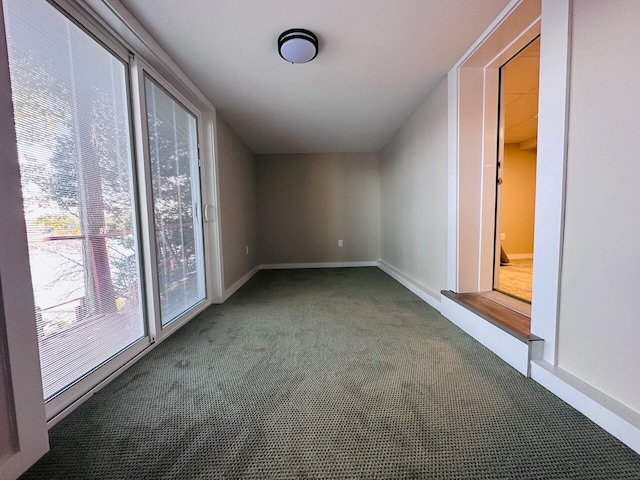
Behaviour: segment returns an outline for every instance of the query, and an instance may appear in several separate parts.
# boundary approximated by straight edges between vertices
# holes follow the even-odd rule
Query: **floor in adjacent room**
[[[51,430],[51,451],[24,478],[70,479],[383,478],[482,479],[639,479],[640,457],[531,379],[525,378],[377,268],[336,269],[261,271],[223,305],[213,306],[160,345]]]
[[[499,280],[497,290],[521,299],[530,303],[532,300],[532,287],[533,265],[533,259],[511,259],[508,265],[500,265]]]

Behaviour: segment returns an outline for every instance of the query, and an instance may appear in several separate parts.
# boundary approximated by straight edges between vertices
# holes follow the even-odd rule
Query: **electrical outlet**
[[[245,246],[245,251],[246,255],[249,255],[249,246]]]
[[[338,240],[338,247],[343,247],[343,240]]]
[[[500,236],[500,240],[503,241],[507,238],[506,237],[505,233],[501,233]]]

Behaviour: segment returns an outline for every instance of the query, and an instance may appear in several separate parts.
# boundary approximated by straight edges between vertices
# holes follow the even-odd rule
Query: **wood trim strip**
[[[536,336],[531,334],[530,327],[531,322],[529,318],[489,299],[477,293],[458,293],[448,290],[444,290],[440,293],[455,302],[523,342],[527,342],[540,339]]]

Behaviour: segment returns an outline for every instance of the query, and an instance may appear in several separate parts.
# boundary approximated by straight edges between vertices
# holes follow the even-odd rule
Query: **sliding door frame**
[[[147,280],[147,295],[150,321],[149,325],[152,342],[160,341],[213,303],[211,296],[211,275],[207,268],[211,254],[211,242],[207,231],[204,214],[205,209],[202,161],[202,153],[199,154],[198,165],[198,180],[197,219],[201,225],[199,234],[202,238],[204,258],[202,259],[205,284],[205,298],[163,326],[160,304],[158,270],[157,264],[158,256],[157,252],[150,150],[145,89],[145,76],[164,89],[196,119],[198,148],[200,153],[203,143],[202,126],[202,112],[174,87],[158,72],[144,60],[134,57],[131,66],[132,90],[133,94],[132,101],[137,131],[136,144],[139,172],[139,189],[145,215],[143,230],[143,237],[149,253],[145,262],[145,276]]]
[[[130,61],[127,49],[101,29],[95,21],[72,3],[64,0],[53,1],[46,0],[55,9],[78,27],[124,65],[126,77],[126,97],[129,119],[128,126],[131,144],[131,179],[135,238],[137,250],[137,270],[140,283],[145,284],[146,277],[144,273],[145,254],[140,229],[142,211],[138,199],[136,157],[133,142],[136,137],[136,133],[133,123],[133,113],[131,109],[131,92]],[[144,330],[143,336],[121,350],[103,363],[82,376],[44,403],[47,424],[49,428],[54,425],[90,396],[103,384],[151,345],[150,332],[146,320],[149,316],[145,306],[145,293],[140,291],[141,317]],[[41,366],[37,355],[38,367]],[[26,236],[23,241],[26,247]],[[2,37],[3,43],[5,39],[4,33]],[[14,376],[14,384],[18,382]],[[30,283],[30,293],[32,288]]]
[[[0,281],[11,279],[12,287],[5,288],[4,309],[7,319],[7,339],[15,410],[13,414],[18,421],[19,447],[25,444],[22,460],[13,460],[11,465],[24,465],[18,474],[15,466],[5,470],[5,460],[0,458],[0,473],[12,472],[17,476],[48,449],[46,430],[56,424],[170,335],[213,303],[221,303],[223,290],[221,228],[219,221],[219,199],[215,108],[209,101],[121,4],[102,0],[46,0],[126,64],[128,77],[127,83],[134,173],[135,207],[140,279],[144,284],[141,295],[146,325],[146,335],[45,404],[43,400],[29,263],[19,251],[27,249],[21,195],[16,197],[15,187],[20,190],[19,170],[7,176],[2,175],[2,194],[13,195],[4,205],[2,217],[7,219],[5,226],[12,224],[11,217],[23,227],[7,229],[12,233],[0,242]],[[198,130],[200,196],[198,203],[204,254],[205,298],[163,327],[161,323],[154,230],[153,203],[146,132],[146,109],[144,105],[144,77],[145,73],[169,92],[196,117]],[[3,147],[14,148],[6,158],[18,160],[12,122],[2,123],[11,127],[13,142],[2,142]],[[0,78],[9,64],[0,51]],[[1,31],[0,47],[6,57],[5,31]],[[11,255],[3,255],[5,242],[14,250]],[[13,295],[15,284],[20,286],[21,295]],[[10,133],[0,129],[3,138]]]
[[[222,303],[224,290],[223,265],[222,232],[220,221],[220,198],[217,143],[216,108],[206,96],[169,56],[126,7],[118,0],[82,0],[82,6],[100,27],[107,31],[131,52],[135,52],[136,60],[144,59],[143,66],[148,71],[155,71],[154,78],[161,78],[193,106],[200,114],[201,122],[199,132],[203,141],[201,145],[201,190],[207,261],[207,298],[214,304]],[[76,3],[78,0],[55,0]]]
[[[0,223],[3,229],[0,242],[0,342],[5,343],[0,349],[0,380],[8,387],[0,407],[5,411],[0,413],[9,419],[11,445],[0,445],[0,478],[16,478],[49,450],[38,349],[36,325],[31,282],[25,220],[24,220],[16,135],[12,102],[3,100],[0,104],[0,198]],[[0,0],[0,91],[3,98],[11,98],[11,87],[6,39],[4,27],[3,0]]]

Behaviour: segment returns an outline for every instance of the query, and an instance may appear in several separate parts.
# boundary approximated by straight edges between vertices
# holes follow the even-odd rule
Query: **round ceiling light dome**
[[[305,63],[311,61],[317,56],[318,50],[318,40],[315,34],[305,29],[291,29],[282,33],[278,39],[278,50],[281,57],[285,60],[292,63]]]

